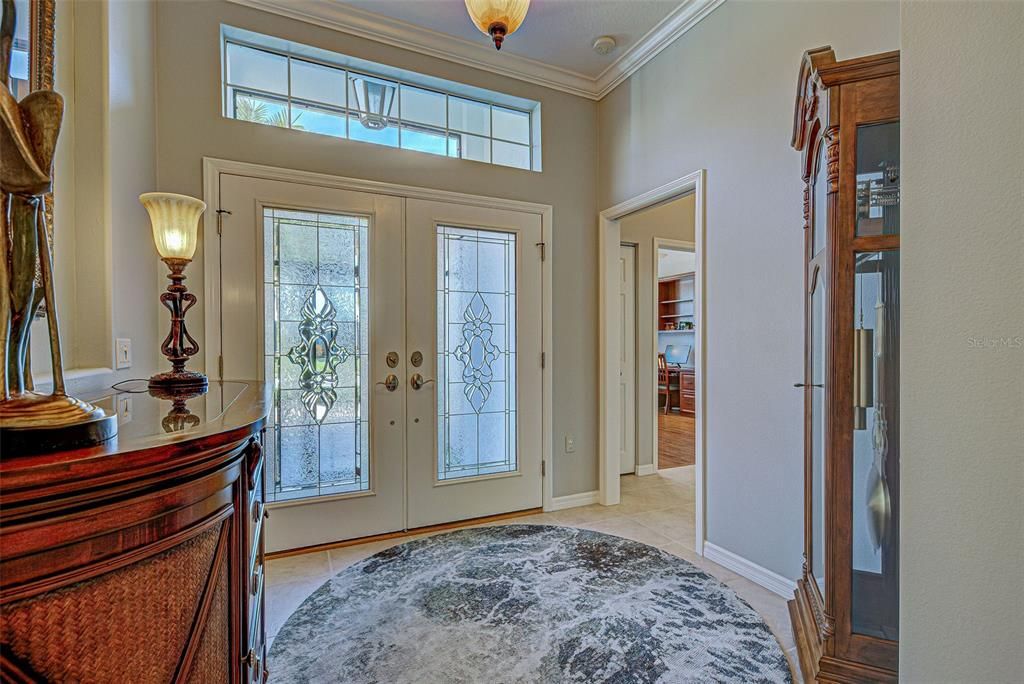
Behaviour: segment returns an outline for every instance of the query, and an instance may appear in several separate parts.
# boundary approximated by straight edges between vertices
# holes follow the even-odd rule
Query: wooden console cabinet
[[[212,382],[208,394],[177,404],[141,393],[116,393],[99,401],[119,413],[119,434],[116,441],[101,447],[51,454],[0,459],[0,679],[6,682],[112,682],[137,684],[171,682],[263,682],[267,676],[264,641],[263,554],[264,489],[262,432],[268,405],[262,384],[254,382]]]
[[[802,156],[805,253],[805,379],[796,384],[804,394],[805,521],[803,570],[790,611],[804,680],[841,683],[897,682],[899,637],[900,461],[900,169],[899,52],[892,52],[838,62],[828,46],[805,53],[799,74],[792,143]]]

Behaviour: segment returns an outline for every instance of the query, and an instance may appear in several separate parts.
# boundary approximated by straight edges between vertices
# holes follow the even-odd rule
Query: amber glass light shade
[[[496,48],[500,50],[503,39],[514,32],[522,25],[530,5],[530,0],[464,0],[470,17],[479,30],[493,39]]]
[[[139,199],[149,214],[151,220],[154,242],[162,259],[176,259],[190,261],[194,255],[197,243],[198,220],[206,208],[205,202],[192,197],[170,193],[151,192],[140,195]]]

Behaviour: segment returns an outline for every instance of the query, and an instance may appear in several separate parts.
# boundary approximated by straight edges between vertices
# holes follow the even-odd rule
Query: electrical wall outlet
[[[132,364],[132,359],[131,340],[128,338],[117,338],[115,342],[115,368],[119,370],[130,368]]]
[[[576,449],[575,441],[573,437],[569,435],[565,435],[565,453],[574,453]]]

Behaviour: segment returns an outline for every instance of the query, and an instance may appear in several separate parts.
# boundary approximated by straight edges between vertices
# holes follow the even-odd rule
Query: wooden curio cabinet
[[[803,569],[790,609],[803,675],[808,682],[896,682],[897,676],[899,628],[898,614],[900,481],[899,390],[899,243],[900,239],[899,52],[893,52],[839,62],[830,47],[807,51],[799,75],[792,145],[802,156],[805,251],[805,378],[799,385],[805,396],[805,545]]]

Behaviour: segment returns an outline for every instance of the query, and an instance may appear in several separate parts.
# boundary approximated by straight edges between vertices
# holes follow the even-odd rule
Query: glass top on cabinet
[[[116,413],[118,420],[117,441],[122,444],[141,439],[190,433],[220,419],[227,410],[251,383],[238,381],[210,382],[208,390],[204,394],[176,397],[158,396],[148,391],[147,380],[121,382],[116,390],[108,390],[92,397],[88,401],[111,413]]]
[[[856,160],[856,204],[857,210],[856,236],[892,235],[899,234],[900,194],[900,168],[899,121],[887,123],[863,125],[857,126]]]

